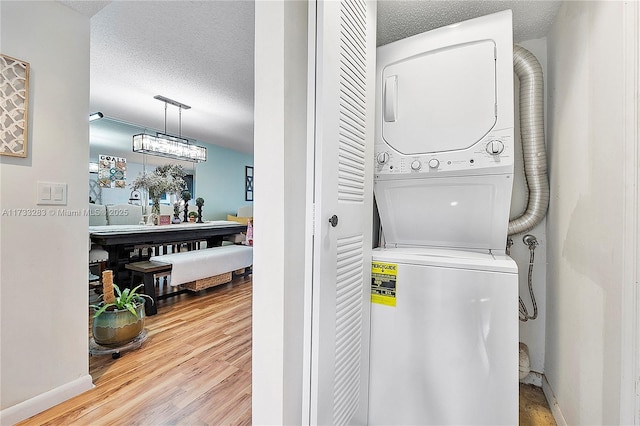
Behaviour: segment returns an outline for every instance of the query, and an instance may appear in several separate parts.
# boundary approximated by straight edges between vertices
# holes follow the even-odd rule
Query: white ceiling
[[[248,153],[253,153],[254,31],[254,1],[85,1],[59,0],[91,19],[91,111],[102,111],[105,116],[153,129],[164,130],[164,104],[152,97],[161,95],[191,106],[182,112],[182,136]],[[477,1],[437,0],[406,1],[378,0],[378,46],[432,29],[506,9],[513,10],[515,42],[545,37],[563,1],[534,1],[526,0],[498,1],[489,0]],[[166,131],[175,135],[179,132],[177,107],[168,106]]]
[[[562,0],[511,0],[507,1],[491,0],[418,0],[409,1],[399,0],[384,0],[378,2],[377,25],[377,46],[383,45],[404,38],[440,27],[504,10],[511,9],[513,14],[514,43],[545,37],[548,32],[562,3]]]

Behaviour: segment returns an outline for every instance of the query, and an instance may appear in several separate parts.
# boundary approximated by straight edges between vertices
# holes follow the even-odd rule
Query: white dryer
[[[375,171],[374,190],[387,246],[421,246],[504,251],[513,178],[514,151],[513,122],[513,81],[511,11],[499,13],[434,30],[377,48],[375,150]]]
[[[424,33],[386,45],[377,49],[377,74],[374,190],[382,227],[382,247],[374,250],[372,262],[372,295],[369,424],[516,424],[518,420],[518,367],[517,266],[505,253],[513,175],[513,83],[511,11],[505,11]]]

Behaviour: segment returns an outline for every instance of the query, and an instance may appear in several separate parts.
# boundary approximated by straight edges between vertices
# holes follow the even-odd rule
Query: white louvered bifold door
[[[367,410],[371,243],[372,227],[373,136],[375,61],[375,3],[358,0],[316,2],[315,133],[315,173],[314,196],[315,209],[313,277],[310,424],[365,424]]]

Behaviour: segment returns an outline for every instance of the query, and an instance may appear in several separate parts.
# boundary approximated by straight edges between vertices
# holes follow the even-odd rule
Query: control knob
[[[438,168],[440,163],[439,160],[435,159],[431,159],[428,164],[430,168]]]
[[[498,155],[502,153],[504,149],[504,144],[499,140],[492,140],[487,144],[486,149],[489,154],[494,155]]]
[[[389,157],[390,157],[388,152],[382,152],[378,154],[376,158],[377,162],[381,165],[385,164],[389,161]]]
[[[416,171],[420,170],[422,165],[420,161],[418,160],[414,160],[411,164],[411,169],[415,171]]]

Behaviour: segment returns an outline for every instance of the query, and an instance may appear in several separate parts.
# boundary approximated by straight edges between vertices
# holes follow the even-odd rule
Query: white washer
[[[373,253],[373,264],[397,265],[395,281],[395,305],[372,303],[371,320],[369,425],[421,425],[518,424],[518,375],[517,267],[511,259],[505,256],[447,250],[413,249],[376,249]]]
[[[377,49],[377,75],[374,190],[383,232],[383,248],[373,250],[372,287],[369,424],[391,425],[518,424],[518,280],[516,263],[504,255],[513,176],[513,80],[511,11],[506,11],[424,33]]]

